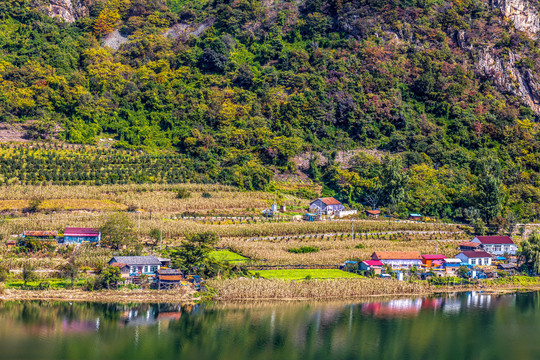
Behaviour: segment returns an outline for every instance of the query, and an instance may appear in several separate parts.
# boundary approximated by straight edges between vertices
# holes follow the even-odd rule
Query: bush
[[[355,248],[358,249],[364,249],[365,247],[365,245],[364,245],[360,243],[361,244],[356,245]]]
[[[184,188],[177,190],[176,198],[179,199],[186,199],[191,197],[191,193],[186,189],[182,189]]]
[[[208,192],[203,192],[202,195],[203,198],[210,198],[213,196]]]
[[[312,253],[319,252],[319,248],[317,247],[307,246],[303,246],[299,248],[292,248],[288,249],[288,252],[293,253]]]

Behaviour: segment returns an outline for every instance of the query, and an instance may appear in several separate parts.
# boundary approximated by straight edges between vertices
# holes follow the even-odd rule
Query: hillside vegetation
[[[14,176],[2,170],[1,181],[29,183],[50,182],[71,183],[180,182],[189,180],[236,185],[244,189],[271,189],[274,173],[296,172],[292,158],[301,153],[324,153],[329,160],[323,164],[313,155],[307,172],[314,181],[324,183],[324,195],[333,195],[351,204],[386,208],[388,212],[404,215],[411,211],[441,217],[511,224],[520,218],[534,220],[540,211],[539,150],[537,116],[529,101],[535,89],[522,96],[518,92],[518,73],[532,85],[540,67],[536,35],[517,31],[511,22],[482,0],[326,0],[309,0],[301,2],[241,0],[183,1],[140,0],[82,1],[88,13],[71,24],[46,15],[47,1],[20,0],[0,2],[0,122],[34,121],[31,136],[48,139],[60,124],[59,139],[74,143],[97,144],[100,135],[113,138],[115,148],[146,151],[155,157],[137,157],[132,153],[91,153],[80,160],[81,164],[66,162],[67,153],[8,148],[0,152],[0,167],[13,169]],[[378,149],[394,155],[380,159],[360,153],[345,167],[334,162],[336,150]],[[491,74],[485,65],[487,56],[503,64],[511,63],[516,73]],[[116,29],[124,42],[117,50],[101,46],[101,41]],[[25,170],[11,160],[13,151],[24,152]],[[106,157],[111,163],[86,169],[82,163],[101,163]],[[153,175],[144,166],[148,161],[156,171]]]

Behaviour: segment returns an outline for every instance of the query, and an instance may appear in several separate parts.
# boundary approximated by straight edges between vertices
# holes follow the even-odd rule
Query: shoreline
[[[46,301],[79,302],[124,303],[196,303],[201,302],[201,297],[195,292],[187,292],[180,290],[117,290],[85,291],[81,289],[67,290],[19,290],[9,289],[0,294],[0,301]],[[540,284],[528,285],[507,284],[498,286],[473,286],[467,285],[463,286],[443,287],[427,286],[423,289],[415,289],[418,291],[382,291],[374,293],[357,293],[353,295],[346,294],[323,296],[283,296],[275,293],[271,296],[263,294],[256,296],[248,296],[244,293],[240,296],[222,296],[218,295],[206,298],[209,302],[218,303],[240,303],[273,302],[344,301],[364,300],[369,301],[374,299],[391,298],[418,297],[475,291],[496,294],[504,294],[521,292],[540,291]]]

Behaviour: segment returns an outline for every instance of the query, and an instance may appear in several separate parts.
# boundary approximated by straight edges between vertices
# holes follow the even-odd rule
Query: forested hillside
[[[501,223],[535,219],[540,213],[540,151],[537,120],[540,65],[538,44],[536,2],[527,3],[527,22],[521,22],[522,14],[507,14],[504,0],[496,8],[482,0],[306,0],[302,2],[241,0],[186,1],[182,0],[81,0],[58,9],[59,0],[0,1],[0,122],[34,121],[35,136],[48,138],[56,124],[61,125],[60,139],[73,143],[94,144],[100,136],[116,139],[115,147],[155,153],[179,153],[199,175],[196,180],[234,184],[247,189],[268,187],[276,173],[296,173],[293,156],[313,153],[307,173],[314,181],[324,183],[324,192],[356,206],[383,207],[398,215],[413,211],[433,216]],[[360,151],[346,166],[335,161],[337,151],[373,148],[386,155],[379,158]],[[329,161],[318,163],[316,154],[325,154]],[[9,155],[1,154],[3,163]]]

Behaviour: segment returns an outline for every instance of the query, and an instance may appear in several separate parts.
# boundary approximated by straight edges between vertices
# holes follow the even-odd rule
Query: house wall
[[[129,275],[132,276],[136,276],[144,274],[145,275],[155,275],[155,272],[160,269],[160,265],[132,265],[130,266]]]
[[[487,245],[482,245],[482,248],[487,252],[496,255],[502,255],[506,253],[513,255],[515,255],[516,251],[518,250],[516,245],[510,244],[485,244]]]
[[[411,259],[389,259],[387,260],[380,260],[382,263],[386,265],[390,265],[393,269],[410,268],[414,266],[418,266],[417,267],[421,266],[421,260]]]
[[[100,236],[95,237],[89,236],[64,236],[64,243],[73,243],[92,242],[100,242]]]
[[[467,263],[473,265],[478,265],[483,266],[481,265],[486,265],[490,266],[492,262],[492,258],[469,258],[463,254],[459,254],[455,256],[458,258],[463,261],[461,262]]]

